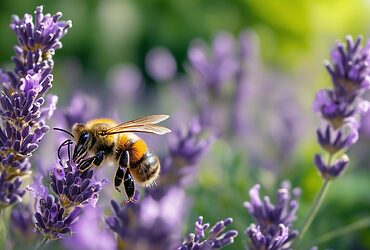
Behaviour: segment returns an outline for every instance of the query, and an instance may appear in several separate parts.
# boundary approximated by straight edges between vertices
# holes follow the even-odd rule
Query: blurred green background
[[[37,5],[44,4],[44,12],[63,12],[63,19],[73,20],[73,27],[63,41],[63,49],[58,51],[55,56],[54,85],[52,92],[60,97],[59,106],[68,105],[70,94],[77,89],[92,93],[105,88],[108,72],[118,64],[136,64],[143,75],[148,89],[153,88],[159,93],[155,98],[167,98],[160,95],[163,85],[150,78],[145,68],[145,56],[150,49],[156,46],[166,47],[172,52],[178,65],[179,74],[184,73],[189,44],[195,38],[201,38],[210,43],[218,32],[227,31],[237,37],[242,30],[249,30],[257,33],[260,59],[263,66],[256,78],[275,72],[282,75],[299,101],[307,130],[300,134],[292,155],[288,160],[274,162],[281,165],[278,170],[270,171],[252,163],[246,149],[224,138],[216,142],[201,164],[199,174],[189,192],[194,198],[188,225],[184,230],[184,235],[190,232],[198,215],[203,215],[206,221],[214,222],[222,218],[231,216],[236,221],[232,226],[240,231],[236,243],[226,249],[243,249],[246,239],[242,233],[252,220],[242,205],[244,201],[249,200],[248,189],[256,183],[262,183],[262,192],[273,196],[281,180],[290,179],[294,185],[302,188],[299,224],[320,187],[321,181],[312,164],[313,155],[320,150],[315,141],[315,130],[319,123],[311,108],[315,92],[319,89],[331,85],[322,61],[329,58],[331,49],[337,39],[344,40],[346,34],[368,37],[370,29],[370,2],[365,0],[309,1],[290,0],[282,1],[212,0],[195,1],[173,0],[131,0],[78,1],[66,0],[60,1],[2,0],[0,11],[0,66],[11,67],[10,58],[13,54],[12,46],[16,43],[15,37],[8,25],[12,14],[32,13]],[[315,239],[327,232],[370,216],[370,178],[368,149],[370,137],[364,137],[349,153],[351,164],[344,176],[335,181],[306,239],[307,248],[315,243]],[[318,245],[320,249],[370,249],[370,228],[366,227]],[[262,122],[270,123],[271,119],[264,117],[264,109],[261,105],[259,114]],[[146,107],[143,99],[140,107]],[[150,113],[149,109],[138,113]]]

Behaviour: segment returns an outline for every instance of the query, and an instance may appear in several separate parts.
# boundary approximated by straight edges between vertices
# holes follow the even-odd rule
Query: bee
[[[134,198],[135,190],[135,182],[143,186],[150,186],[154,184],[160,173],[160,163],[156,154],[149,149],[144,140],[135,134],[135,132],[151,133],[161,135],[171,132],[171,130],[165,127],[156,124],[170,117],[167,115],[152,115],[119,124],[113,120],[105,118],[89,120],[86,124],[77,123],[72,126],[72,134],[76,142],[72,158],[74,161],[79,163],[79,169],[83,172],[93,166],[99,166],[103,164],[113,163],[117,168],[114,179],[115,188],[121,193],[120,186],[123,182],[126,194],[128,198],[124,203],[137,202]]]

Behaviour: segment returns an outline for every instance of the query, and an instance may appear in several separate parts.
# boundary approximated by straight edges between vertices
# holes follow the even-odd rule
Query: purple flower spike
[[[145,196],[139,203],[133,204],[131,203],[124,206],[112,200],[111,204],[114,210],[115,215],[106,219],[106,223],[113,232],[117,233],[120,238],[128,249],[132,250],[153,249],[159,249],[163,250],[176,249],[177,241],[181,234],[181,227],[178,226],[184,222],[185,212],[188,206],[188,202],[182,189],[173,187],[163,196],[159,200],[155,200],[149,196]]]
[[[286,249],[280,247],[290,241],[298,235],[298,232],[290,230],[292,224],[296,219],[296,214],[298,207],[298,203],[297,199],[300,194],[300,190],[296,188],[291,191],[289,182],[283,182],[277,193],[276,204],[272,204],[269,198],[266,195],[262,201],[259,194],[260,185],[256,185],[251,188],[249,193],[250,197],[250,202],[245,202],[244,205],[247,209],[250,215],[254,218],[256,225],[252,224],[246,231],[247,234],[250,240],[250,249]],[[278,244],[280,241],[282,245]]]
[[[180,158],[188,163],[188,165],[196,165],[199,161],[202,155],[206,152],[213,141],[215,137],[211,136],[206,139],[200,139],[201,135],[204,131],[204,128],[202,127],[197,119],[193,119],[189,127],[186,131],[181,131],[179,130],[175,131],[176,135],[174,142],[170,146],[170,155],[175,159],[180,161],[179,157]]]
[[[347,36],[345,45],[339,41],[337,42],[335,47],[332,51],[332,65],[328,60],[325,64],[334,84],[336,94],[340,96],[345,96],[350,97],[358,91],[362,89],[370,89],[370,79],[369,75],[370,71],[368,63],[370,50],[369,43],[364,47],[360,46],[362,38],[358,37],[354,42],[351,36]]]
[[[39,202],[39,210],[36,211],[35,216],[35,225],[37,230],[47,239],[53,240],[62,238],[70,236],[72,232],[70,227],[76,222],[81,211],[81,208],[75,208],[69,213],[60,205],[59,200],[56,200],[52,195],[48,195],[46,199],[42,197]]]
[[[340,159],[339,159],[332,165],[328,166],[328,165],[324,163],[324,160],[322,156],[318,154],[316,154],[314,160],[315,165],[319,171],[322,177],[327,180],[330,180],[339,176],[342,174],[345,168],[348,164],[349,160],[348,156],[345,154],[342,155]]]
[[[99,192],[102,188],[102,186],[106,181],[98,182],[94,180],[93,174],[93,170],[91,169],[84,172],[81,172],[75,164],[69,160],[65,164],[57,165],[51,173],[50,171],[50,176],[51,182],[50,187],[55,193],[58,197],[62,206],[67,209],[71,207],[83,207],[89,204],[91,204],[94,208],[99,196]]]
[[[358,141],[359,137],[358,131],[360,127],[362,117],[368,112],[370,104],[369,101],[363,99],[364,92],[370,88],[370,69],[369,65],[370,59],[370,41],[368,41],[365,47],[361,47],[361,36],[354,41],[350,36],[347,36],[345,45],[338,41],[332,52],[332,64],[326,61],[326,67],[332,79],[333,85],[333,89],[324,89],[317,92],[313,107],[314,111],[320,114],[320,116],[328,122],[326,126],[325,130],[317,130],[317,138],[320,145],[329,155],[327,158],[332,159],[334,154],[343,154],[335,156],[338,160],[333,164],[323,162],[323,156],[316,154],[314,160],[316,166],[324,179],[330,180],[342,174],[349,161],[345,151]]]
[[[231,230],[224,232],[227,225],[231,224],[233,220],[230,218],[225,219],[218,222],[209,230],[209,234],[207,238],[205,236],[205,231],[210,227],[209,223],[203,224],[203,218],[201,215],[195,223],[195,233],[191,233],[181,246],[176,249],[181,250],[199,250],[218,249],[222,248],[233,243],[235,238],[238,234],[236,230]]]
[[[16,33],[17,39],[19,44],[14,47],[16,55],[13,59],[16,65],[15,72],[21,76],[26,76],[27,72],[32,69],[36,72],[41,68],[45,66],[52,67],[53,63],[52,56],[56,50],[62,47],[60,40],[72,26],[72,21],[59,21],[63,14],[59,12],[52,16],[49,14],[43,15],[43,6],[38,6],[33,14],[35,14],[34,18],[30,15],[26,13],[22,19],[15,15],[12,18],[11,29]]]
[[[7,176],[6,172],[2,172],[4,173],[0,173],[0,209],[16,203],[21,201],[23,196],[25,192],[24,190],[20,188],[21,184],[22,184],[21,179],[17,178],[11,182],[7,180]]]
[[[251,225],[246,231],[251,243],[248,249],[253,250],[280,250],[291,249],[286,245],[290,245],[290,241],[294,238],[298,236],[298,231],[290,231],[289,227],[288,227],[283,224],[279,224],[279,228],[276,234],[272,235],[268,234],[262,230],[260,226],[256,226],[255,224],[251,224]]]
[[[14,46],[16,54],[13,58],[15,65],[14,70],[5,73],[0,69],[0,82],[3,87],[0,97],[0,113],[2,118],[0,132],[0,207],[6,207],[22,200],[24,190],[20,189],[21,181],[20,177],[30,175],[30,166],[29,158],[39,146],[39,143],[49,128],[46,124],[46,119],[50,118],[56,106],[57,96],[50,95],[46,96],[47,91],[51,88],[53,79],[52,71],[53,65],[52,56],[57,48],[61,47],[60,39],[71,26],[70,22],[59,21],[61,13],[52,16],[48,14],[44,15],[42,6],[36,8],[34,22],[31,15],[26,14],[23,19],[13,16],[11,27],[17,35],[18,45]]]

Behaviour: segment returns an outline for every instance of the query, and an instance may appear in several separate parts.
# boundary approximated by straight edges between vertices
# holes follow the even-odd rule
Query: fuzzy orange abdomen
[[[129,152],[130,158],[130,163],[133,164],[139,161],[148,150],[148,148],[146,144],[143,139],[132,133],[124,133],[119,136],[117,140],[117,150],[120,152],[126,150]]]

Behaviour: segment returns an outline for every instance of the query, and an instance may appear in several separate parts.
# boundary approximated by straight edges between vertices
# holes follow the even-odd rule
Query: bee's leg
[[[116,172],[114,182],[115,187],[117,191],[121,192],[121,189],[120,191],[119,187],[122,183],[123,177],[124,179],[125,170],[128,168],[129,164],[129,152],[127,151],[123,151],[120,156],[119,162],[119,166]]]
[[[85,171],[89,169],[92,165],[93,162],[96,166],[99,166],[102,162],[104,159],[104,151],[99,151],[99,152],[95,154],[97,155],[87,158],[80,162],[79,167],[80,170],[84,172]]]
[[[135,203],[136,201],[134,198],[135,193],[135,189],[134,180],[131,174],[130,173],[129,169],[126,169],[126,171],[124,177],[124,183],[125,191],[127,195],[128,198],[125,202],[124,200],[124,204],[127,204],[131,202]]]

